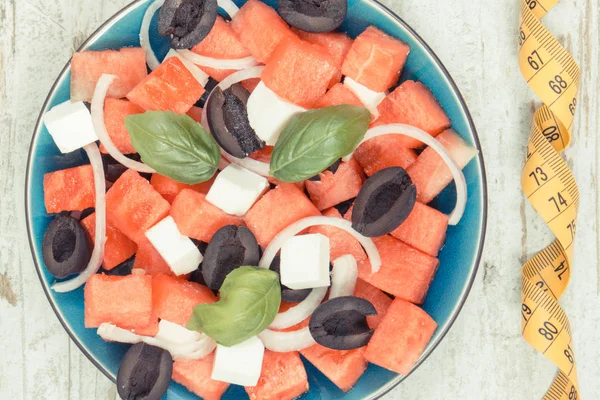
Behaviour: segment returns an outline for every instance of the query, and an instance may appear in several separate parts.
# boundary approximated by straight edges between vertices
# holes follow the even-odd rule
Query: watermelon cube
[[[205,200],[206,195],[190,189],[184,189],[174,198],[171,210],[171,215],[175,221],[181,233],[187,236],[207,243],[219,229],[226,225],[242,225],[242,218],[228,214],[212,204]]]
[[[380,116],[373,124],[376,126],[394,123],[399,123],[411,125],[421,129],[434,137],[451,126],[451,122],[444,111],[428,88],[420,82],[406,81],[399,86],[391,93],[379,104],[378,109]],[[404,146],[411,148],[418,148],[423,147],[423,143],[417,140],[404,136],[399,136],[403,138]]]
[[[278,14],[275,10],[262,2],[258,0],[248,0],[240,9],[231,22],[231,27],[237,36],[239,40],[259,62],[265,63],[275,49],[282,41],[297,38],[283,19]]]
[[[116,75],[117,79],[110,87],[107,93],[107,97],[114,98],[122,98],[147,76],[146,59],[145,51],[141,48],[123,48],[119,50],[87,51],[74,53],[71,62],[71,102],[82,101],[91,102],[98,79],[104,74]]]
[[[409,46],[401,41],[386,34],[373,26],[370,26],[355,39],[344,61],[342,68],[342,73],[362,85],[376,92],[383,92],[395,85],[406,62],[410,50]]]
[[[320,210],[324,210],[342,202],[356,197],[360,191],[365,179],[362,169],[356,160],[352,158],[347,162],[341,162],[335,174],[327,170],[319,174],[320,181],[313,181],[307,180],[305,184],[310,197],[316,207]]]
[[[341,83],[337,83],[329,89],[319,100],[316,105],[316,108],[322,108],[326,107],[346,104],[359,106],[363,107],[363,104],[359,98],[346,86]]]
[[[93,274],[86,283],[84,290],[84,320],[86,328],[97,328],[102,323],[111,323],[125,329],[132,329],[138,327],[146,327],[152,322],[153,314],[152,296],[153,286],[152,277],[145,275],[111,276],[100,274]]]
[[[228,22],[225,21],[221,16],[217,16],[215,23],[209,33],[201,42],[191,49],[191,51],[203,56],[219,59],[238,59],[250,56],[250,52],[239,40]],[[203,66],[198,66],[211,77],[217,81],[221,81],[236,70],[232,70],[216,69]]]
[[[452,173],[439,155],[432,148],[426,148],[419,156],[415,162],[407,171],[411,178],[417,189],[417,200],[426,204],[435,198],[453,179]],[[452,130],[446,130],[437,137],[438,141],[446,148],[450,156],[460,168],[464,168],[478,153],[477,149],[468,145],[457,133]]]
[[[107,132],[113,143],[122,154],[130,154],[137,153],[136,149],[132,145],[130,136],[125,125],[125,117],[130,115],[141,114],[146,111],[137,105],[127,100],[107,98],[105,102],[104,111],[104,121]],[[100,151],[106,154],[108,153],[101,143]]]
[[[336,67],[341,70],[345,58],[352,45],[353,41],[349,36],[341,32],[335,32],[315,33],[303,31],[296,28],[291,29],[303,40],[324,47],[334,59]]]
[[[148,239],[145,239],[138,244],[137,252],[134,261],[133,268],[143,270],[147,275],[154,276],[162,275],[175,276],[175,275],[169,266]]]
[[[282,184],[268,192],[254,204],[244,217],[245,223],[255,236],[260,246],[266,247],[275,236],[286,227],[297,221],[306,217],[320,215],[319,211],[304,194],[293,184]]]
[[[246,392],[251,400],[293,400],[308,391],[309,387],[307,375],[303,364],[298,352],[279,353],[265,350],[264,355],[261,375],[256,386],[249,387],[245,387]]]
[[[137,249],[137,245],[114,226],[108,222],[106,224],[106,240],[104,250],[103,268],[106,270],[110,270],[128,259],[136,253]],[[94,243],[95,239],[96,216],[95,212],[81,220],[81,225],[86,229],[90,236],[92,243]]]
[[[171,57],[166,60],[128,93],[127,97],[130,101],[146,110],[163,111],[169,110],[179,114],[184,114],[188,112],[194,104],[198,101],[205,91],[204,88],[178,57]]]
[[[202,108],[196,106],[192,106],[188,112],[187,113],[188,117],[189,116],[195,121],[199,123],[203,122],[202,121],[202,112],[203,112]]]
[[[341,75],[332,57],[326,49],[321,46],[297,39],[285,41],[278,45],[269,58],[263,71],[261,77],[265,85],[279,96],[288,101],[306,108],[313,108],[322,96],[326,93],[327,89],[340,81]]]
[[[354,296],[362,298],[370,302],[375,308],[377,312],[377,315],[369,316],[367,318],[367,323],[372,330],[377,328],[392,302],[392,298],[374,286],[361,279],[358,279],[356,285]]]
[[[77,210],[82,211],[95,205],[95,189],[93,171],[91,165],[82,165],[82,166],[55,171],[45,174],[43,183],[45,208],[48,213],[58,213],[64,211],[73,211]]]
[[[375,364],[401,374],[407,375],[416,363],[429,342],[437,327],[436,323],[427,313],[417,306],[401,299],[395,299],[390,306],[368,344],[365,356],[368,361]]]
[[[242,86],[247,89],[251,94],[261,81],[261,79],[259,78],[251,78],[241,82]]]
[[[115,182],[108,191],[106,195],[106,203],[107,221],[112,224],[119,230],[132,240],[138,243],[145,241],[145,231],[150,228],[169,214],[170,206],[168,202],[153,188],[147,180],[142,177],[135,171],[131,170],[127,170]]]
[[[192,185],[177,182],[171,178],[155,173],[153,173],[150,182],[154,189],[164,197],[169,203],[173,203],[176,196],[184,189],[190,189],[200,193],[207,194],[215,179],[216,175],[207,181]]]
[[[421,203],[416,202],[412,211],[404,222],[397,228],[391,232],[391,235],[421,251],[436,258],[439,252],[442,247],[445,239],[448,225],[448,216],[436,210]]]
[[[312,346],[300,351],[302,355],[338,387],[345,392],[349,392],[363,374],[367,368],[368,364],[364,357],[366,347],[359,348],[351,350],[335,350],[327,348],[318,344]]]
[[[265,145],[262,149],[261,149],[251,154],[250,155],[249,157],[258,161],[264,162],[266,163],[270,163],[270,159],[274,148],[274,146]]]
[[[174,381],[182,385],[195,394],[204,400],[220,400],[222,396],[228,388],[230,384],[220,381],[212,380],[211,377],[214,360],[214,352],[209,355],[201,359],[196,360],[182,359],[175,360],[173,364],[173,373],[172,377]]]
[[[194,307],[199,304],[213,303],[217,300],[213,292],[205,286],[180,278],[163,275],[158,275],[153,278],[152,285],[152,304],[155,312],[158,317],[180,325],[185,326],[192,314]]]
[[[406,141],[405,136],[391,134],[375,137],[361,144],[355,151],[353,156],[358,162],[368,177],[383,169],[398,166],[406,169],[417,160],[417,155],[414,150],[405,147]]]

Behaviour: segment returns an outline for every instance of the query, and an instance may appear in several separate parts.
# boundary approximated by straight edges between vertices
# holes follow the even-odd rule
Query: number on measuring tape
[[[570,345],[568,345],[567,349],[564,350],[564,354],[568,361],[572,364],[574,363],[574,359],[573,352]]]
[[[554,267],[554,272],[556,272],[558,273],[557,277],[558,275],[559,280],[563,280],[562,279],[563,274],[567,271],[567,268],[565,266],[565,260],[562,260],[560,264],[558,266]]]
[[[569,110],[571,113],[571,115],[574,115],[576,110],[577,100],[576,98],[573,98],[572,102],[569,105]]]
[[[557,94],[562,94],[563,90],[567,88],[568,86],[567,82],[563,79],[561,75],[556,75],[553,80],[550,80],[549,83],[550,88]]]
[[[524,303],[522,305],[522,315],[525,321],[528,321],[530,316],[531,316],[532,312],[531,308]]]
[[[558,127],[554,125],[545,128],[542,132],[545,138],[550,142],[557,140],[561,137],[558,131]]]
[[[532,55],[528,56],[527,60],[531,68],[537,71],[540,67],[544,65],[544,61],[536,49],[530,54]]]
[[[536,185],[539,186],[544,182],[548,181],[548,177],[541,167],[536,167],[535,170],[528,175],[534,179],[535,179]]]
[[[555,336],[558,332],[558,328],[555,325],[548,321],[544,322],[543,327],[538,329],[539,334],[545,337],[548,341],[552,341],[555,337]]]
[[[576,222],[577,221],[573,220],[567,225],[567,230],[568,228],[571,235],[571,238],[574,238],[576,231]]]
[[[571,386],[571,389],[569,393],[569,400],[577,400],[577,393],[575,387],[576,386]]]
[[[564,197],[563,197],[561,192],[559,191],[556,196],[553,196],[548,199],[548,202],[552,202],[555,206],[557,210],[559,213],[563,211],[567,206],[568,208],[568,204]],[[573,228],[574,230],[574,225]]]

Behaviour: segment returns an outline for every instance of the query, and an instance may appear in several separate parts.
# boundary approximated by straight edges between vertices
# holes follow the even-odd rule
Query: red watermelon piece
[[[401,41],[386,34],[373,26],[370,26],[355,39],[344,61],[342,68],[342,73],[362,85],[376,92],[383,92],[395,85],[406,62],[410,50],[409,46]]]
[[[206,242],[209,242],[213,235],[221,228],[226,225],[242,225],[242,219],[238,217],[226,213],[206,200],[206,195],[190,189],[183,189],[174,199],[171,210],[171,214],[182,234],[192,238]]]
[[[155,173],[153,173],[150,182],[154,189],[159,193],[170,203],[172,203],[177,195],[184,189],[190,189],[200,193],[207,194],[216,178],[216,175],[207,181],[192,185],[177,182],[171,178]]]
[[[297,39],[299,40],[288,40],[278,45],[269,58],[261,75],[264,84],[275,93],[288,101],[306,108],[312,108],[326,92],[328,88],[340,81],[341,75],[332,57],[326,49],[321,46]]]
[[[416,161],[407,171],[417,188],[417,199],[424,204],[428,203],[436,197],[453,179],[452,173],[439,155],[432,148],[426,148],[419,156]],[[447,149],[450,156],[460,168],[464,168],[478,153],[477,149],[468,145],[457,133],[452,130],[447,130],[437,136],[438,141]]]
[[[368,364],[364,357],[366,347],[350,350],[335,350],[327,348],[318,344],[312,346],[299,352],[312,364],[337,386],[345,392],[349,392],[363,374],[367,368]]]
[[[357,196],[364,182],[365,178],[362,169],[356,160],[352,158],[347,162],[341,162],[336,172],[326,171],[319,174],[321,181],[314,181],[306,180],[305,185],[310,197],[313,202],[319,210],[324,210],[342,202],[353,198]]]
[[[204,400],[220,400],[222,396],[228,388],[229,384],[224,382],[213,380],[211,378],[214,360],[214,352],[209,355],[201,359],[197,360],[179,359],[174,361],[173,366],[173,373],[172,377],[174,381],[182,385],[195,394]]]
[[[362,298],[370,302],[375,308],[377,312],[377,315],[367,317],[367,323],[372,330],[377,328],[392,302],[391,298],[383,292],[374,286],[358,278],[356,285],[354,296]]]
[[[391,232],[391,235],[421,251],[437,258],[437,256],[444,243],[445,238],[448,225],[448,216],[436,210],[421,203],[416,202],[412,211],[404,222],[397,228]]]
[[[133,266],[134,269],[139,269],[145,271],[145,273],[151,276],[163,275],[174,276],[175,275],[169,266],[151,243],[146,239],[139,243]]]
[[[55,171],[45,174],[43,183],[45,208],[48,213],[58,213],[64,211],[73,211],[77,210],[82,211],[95,205],[95,191],[93,171],[91,165],[82,165],[82,166]]]
[[[394,123],[399,123],[411,125],[421,129],[435,137],[444,130],[450,127],[451,122],[444,111],[428,88],[420,82],[406,81],[399,86],[391,93],[379,104],[378,109],[380,115],[373,125],[376,126]],[[421,142],[405,136],[399,136],[405,139],[403,141],[405,147],[414,148],[424,147]]]
[[[128,93],[127,97],[130,101],[147,110],[164,111],[170,110],[178,114],[183,114],[187,113],[203,94],[205,89],[192,74],[178,57],[171,57],[162,63],[151,73]]]
[[[103,268],[106,270],[110,270],[128,259],[136,253],[137,249],[137,245],[120,231],[113,224],[106,222],[106,240],[104,250]],[[96,215],[93,213],[81,220],[81,223],[90,236],[92,244],[95,242]]]
[[[145,232],[150,228],[169,214],[170,206],[168,202],[153,188],[147,180],[142,177],[135,171],[128,170],[121,175],[108,191],[106,195],[106,203],[107,221],[132,240],[138,243],[145,241]]]
[[[197,45],[191,49],[191,51],[203,56],[219,59],[237,59],[246,57],[251,55],[250,51],[240,42],[229,23],[224,20],[221,16],[217,16],[215,23],[206,37]],[[214,69],[209,67],[201,66],[200,68],[215,80],[220,81],[235,71],[235,70]]]
[[[365,355],[366,359],[370,362],[398,373],[405,375],[409,373],[425,349],[437,327],[436,323],[427,313],[417,306],[401,299],[396,299],[392,303],[369,342]]]
[[[100,274],[94,274],[87,281],[84,288],[84,318],[86,328],[97,328],[102,323],[112,323],[124,329],[132,329],[138,327],[147,327],[152,321],[153,316],[152,301],[152,277],[145,275],[111,276]]]
[[[270,163],[270,159],[274,148],[274,146],[272,146],[266,145],[261,149],[249,155],[249,157],[258,161],[264,162],[266,163]]]
[[[406,137],[399,135],[390,134],[376,137],[369,140],[361,144],[355,151],[353,156],[358,162],[368,177],[379,171],[386,168],[397,166],[407,169],[410,165],[416,161],[417,155],[414,150],[405,147],[406,141]]]
[[[152,287],[152,302],[154,310],[158,317],[180,325],[185,326],[192,314],[194,307],[199,304],[213,303],[218,300],[210,289],[197,283],[180,278],[163,275],[158,275],[153,278]]]
[[[121,153],[126,154],[138,153],[131,143],[131,139],[129,134],[125,125],[125,117],[130,115],[141,114],[146,110],[127,100],[107,98],[105,102],[104,111],[104,120],[107,132],[113,143]],[[106,154],[108,153],[102,144],[100,144],[100,151]]]
[[[261,375],[256,386],[249,387],[245,387],[246,392],[251,400],[291,400],[295,399],[308,391],[309,387],[307,375],[303,364],[298,352],[279,353],[265,350],[264,355]]]
[[[92,97],[98,80],[104,74],[116,75],[117,79],[110,87],[107,93],[107,97],[114,98],[122,98],[147,76],[146,59],[145,51],[141,48],[123,48],[119,50],[87,51],[74,53],[71,62],[71,102],[82,101],[91,102]]]
[[[187,113],[188,117],[189,116],[195,121],[199,123],[203,122],[202,121],[202,112],[203,112],[202,108],[194,106],[193,105]]]
[[[316,108],[322,108],[330,106],[334,106],[346,104],[359,106],[363,107],[363,104],[359,98],[349,89],[341,83],[337,83],[329,89],[320,99],[316,105]]]
[[[251,94],[260,82],[262,80],[259,78],[251,78],[241,82],[242,86],[244,86]]]
[[[283,183],[268,192],[254,204],[244,217],[244,221],[255,236],[260,246],[266,247],[270,242],[279,232],[293,223],[306,217],[320,215],[318,210],[304,194],[293,184],[283,184]]]
[[[265,63],[279,44],[285,40],[297,38],[283,19],[278,14],[275,10],[262,2],[258,0],[248,0],[241,8],[232,20],[230,25],[240,41],[260,63]]]
[[[319,45],[327,49],[327,50],[333,58],[338,69],[341,69],[345,58],[352,45],[353,41],[346,33],[338,32],[314,33],[300,30],[296,28],[291,28],[301,39],[314,44]]]

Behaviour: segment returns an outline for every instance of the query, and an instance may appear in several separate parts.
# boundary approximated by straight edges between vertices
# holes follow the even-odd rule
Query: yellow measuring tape
[[[565,290],[570,280],[579,195],[575,180],[566,163],[559,154],[569,143],[577,104],[576,98],[580,79],[579,67],[569,53],[545,27],[540,20],[559,0],[521,0],[519,46],[519,66],[523,76],[531,88],[543,102],[543,106],[536,110],[529,140],[526,162],[523,169],[521,179],[523,191],[537,212],[544,220],[557,238],[554,242],[528,261],[522,268],[522,334],[528,343],[552,361],[560,370],[543,400],[580,399],[570,326],[567,316],[557,301]]]

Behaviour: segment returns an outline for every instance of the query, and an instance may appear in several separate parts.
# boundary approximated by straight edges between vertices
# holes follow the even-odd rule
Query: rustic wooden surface
[[[417,372],[387,397],[391,399],[540,399],[555,374],[555,368],[520,339],[520,263],[550,242],[552,236],[521,194],[519,179],[531,117],[537,100],[521,78],[517,67],[516,46],[519,1],[423,0],[386,0],[382,1],[412,25],[434,49],[451,72],[470,107],[481,138],[488,172],[490,213],[486,249],[477,279],[463,312],[443,343]],[[47,91],[74,49],[105,20],[126,4],[128,0],[1,0],[0,5],[0,399],[115,399],[115,387],[82,355],[63,330],[47,302],[36,276],[26,238],[23,205],[24,170],[32,129]],[[544,22],[572,52],[582,67],[582,89],[573,143],[565,154],[581,188],[581,204],[576,251],[576,263],[571,286],[561,301],[571,318],[583,400],[598,398],[600,391],[600,305],[599,290],[600,240],[598,180],[599,161],[600,107],[598,73],[600,67],[599,0],[563,0]]]

